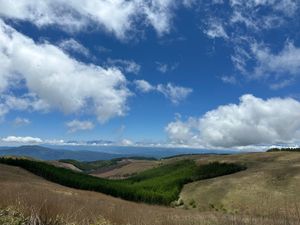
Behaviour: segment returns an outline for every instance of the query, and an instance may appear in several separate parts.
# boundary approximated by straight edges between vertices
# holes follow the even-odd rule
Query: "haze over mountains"
[[[19,156],[24,156],[31,157],[43,160],[50,160],[69,159],[73,159],[83,161],[104,160],[108,160],[114,158],[127,156],[124,154],[125,155],[117,154],[112,154],[100,152],[88,151],[77,151],[58,149],[52,149],[47,147],[37,146],[21,146],[19,147],[12,147],[4,148],[0,149],[0,155],[2,156],[6,155]]]
[[[208,153],[212,154],[219,153],[228,154],[237,153],[233,151],[203,150],[195,149],[184,149],[178,148],[174,149],[170,148],[131,147],[119,146],[52,146],[48,146],[26,145],[28,146],[10,147],[0,147],[0,156],[10,155],[11,156],[24,156],[31,157],[43,160],[48,160],[71,159],[82,161],[109,160],[115,158],[127,157],[132,156],[140,156],[160,158],[165,157],[181,154],[193,154]]]

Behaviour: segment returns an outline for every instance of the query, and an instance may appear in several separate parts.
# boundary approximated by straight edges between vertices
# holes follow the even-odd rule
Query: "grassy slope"
[[[227,162],[242,163],[249,168],[245,171],[227,176],[187,184],[181,192],[181,198],[187,205],[194,202],[198,210],[205,211],[213,209],[222,211],[250,213],[251,214],[255,213],[260,215],[273,213],[279,209],[284,210],[288,207],[295,208],[295,204],[300,202],[300,154],[287,152],[272,152],[268,153],[258,153],[224,156],[194,156],[198,164],[205,163],[216,160]]]
[[[197,208],[201,205],[211,212],[202,212],[198,210],[188,210],[174,209],[165,207],[148,205],[125,201],[98,193],[73,189],[49,182],[22,169],[15,167],[0,164],[0,208],[15,205],[22,208],[26,215],[35,212],[42,218],[52,218],[58,215],[64,216],[70,222],[77,222],[74,224],[90,224],[86,222],[104,217],[118,225],[189,225],[193,224],[202,225],[223,225],[227,224],[260,225],[300,225],[300,218],[297,214],[297,207],[300,208],[299,198],[289,198],[288,207],[281,211],[282,205],[272,204],[267,198],[262,197],[254,204],[249,204],[255,202],[256,191],[260,189],[260,195],[266,192],[276,200],[278,193],[274,189],[264,185],[263,177],[275,177],[278,171],[289,174],[292,169],[296,171],[288,177],[289,183],[283,180],[280,195],[285,196],[299,196],[299,184],[300,174],[299,170],[300,154],[263,154],[247,154],[229,157],[221,156],[195,156],[199,163],[205,163],[216,160],[245,162],[250,169],[239,173],[204,181],[188,184],[182,193],[189,197],[196,195],[200,198],[194,198],[197,202]],[[234,215],[224,214],[207,207],[210,201],[223,201],[228,201],[230,196],[232,202],[240,212]],[[270,213],[264,217],[259,217],[254,214],[267,214],[270,208],[274,211],[277,207],[276,213]],[[240,214],[245,207],[253,212],[249,215]],[[267,208],[259,208],[262,201],[264,206],[268,203]],[[184,198],[187,205],[188,200]]]
[[[97,170],[90,173],[91,175],[104,178],[117,179],[123,179],[144,171],[150,169],[151,169],[163,164],[156,160],[144,160],[128,159],[126,163],[120,166],[116,167],[110,169],[105,171],[101,170]]]
[[[204,223],[200,222],[207,216],[193,213],[185,210],[175,209],[159,206],[155,206],[131,202],[109,196],[99,193],[74,189],[62,186],[48,181],[42,178],[32,174],[20,168],[0,164],[0,209],[10,206],[20,207],[22,212],[27,216],[33,213],[38,215],[41,219],[46,218],[56,218],[57,215],[62,216],[69,222],[75,222],[75,224],[89,224],[88,221],[101,220],[102,217],[119,225],[163,225],[170,224],[175,225],[190,224],[190,222],[198,221],[199,225]],[[111,223],[99,223],[108,225]],[[215,219],[212,216],[211,220]]]
[[[71,187],[87,190],[91,190],[130,200],[150,203],[155,204],[163,204],[168,205],[173,201],[177,200],[183,185],[193,180],[206,179],[240,171],[245,168],[240,166],[231,164],[224,164],[214,163],[197,167],[194,161],[190,160],[183,160],[148,170],[130,178],[123,180],[111,180],[98,178],[81,173],[79,173],[63,168],[59,168],[44,162],[22,159],[0,158],[0,163],[4,163],[10,165],[19,166],[27,170],[54,182]]]
[[[136,174],[155,167],[159,165],[159,161],[154,158],[144,157],[131,157],[127,158],[118,158],[110,160],[102,160],[87,162],[82,162],[75,160],[66,159],[60,160],[55,164],[54,162],[53,165],[54,165],[66,168],[69,168],[76,171],[76,168],[84,172],[97,177],[115,179],[124,179]],[[71,166],[72,164],[73,168]]]

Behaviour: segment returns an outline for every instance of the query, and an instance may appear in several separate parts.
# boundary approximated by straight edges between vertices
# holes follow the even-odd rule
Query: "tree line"
[[[266,151],[269,152],[279,152],[283,151],[284,152],[300,152],[300,148],[272,148]]]

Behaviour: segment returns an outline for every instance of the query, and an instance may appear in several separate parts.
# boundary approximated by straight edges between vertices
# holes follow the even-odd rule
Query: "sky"
[[[252,149],[264,146],[298,146],[300,141],[300,0],[294,0],[110,0],[20,0],[16,1],[0,0],[0,145],[45,144],[96,144],[178,146],[211,149]]]

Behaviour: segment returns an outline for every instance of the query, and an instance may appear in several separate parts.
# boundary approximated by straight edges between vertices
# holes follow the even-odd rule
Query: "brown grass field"
[[[158,166],[160,164],[158,161],[146,160],[141,160],[127,159],[126,162],[128,162],[118,167],[112,168],[111,170],[103,171],[96,171],[92,173],[91,174],[91,175],[104,178],[115,179],[123,179],[133,175]]]
[[[0,210],[0,224],[8,225],[12,224],[37,225],[84,225],[93,224],[110,225],[114,224],[119,225],[249,225],[300,225],[300,153],[282,153],[256,153],[236,155],[216,155],[188,156],[193,158],[199,163],[205,163],[209,161],[238,162],[246,164],[249,169],[239,173],[198,182],[191,183],[185,186],[180,197],[185,204],[178,208],[174,208],[143,204],[126,201],[97,193],[72,189],[49,182],[22,169],[0,164]],[[22,217],[24,223],[18,223]]]
[[[72,170],[76,172],[82,172],[82,170],[81,170],[75,166],[69,163],[66,163],[58,161],[49,161],[48,163],[57,167],[65,168],[71,170]]]

